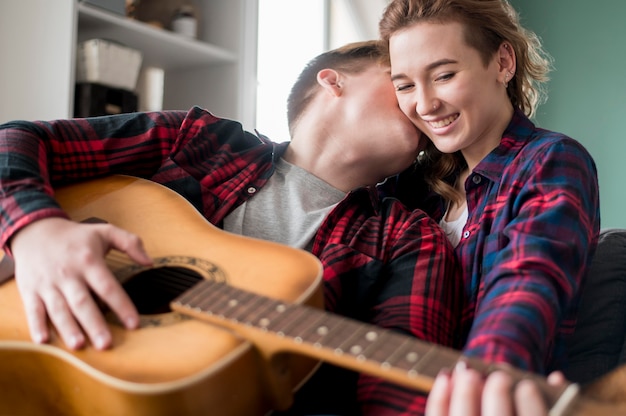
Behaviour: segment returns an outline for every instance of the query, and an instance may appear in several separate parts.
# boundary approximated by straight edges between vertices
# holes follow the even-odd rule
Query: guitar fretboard
[[[297,345],[304,346],[363,364],[368,363],[379,368],[383,371],[402,373],[406,383],[419,389],[429,388],[436,374],[444,367],[453,367],[461,355],[456,351],[443,349],[396,332],[360,322],[304,305],[289,304],[230,286],[225,283],[204,280],[174,301],[178,309],[182,308],[199,313],[209,320],[219,320],[222,325],[227,321],[229,326],[254,328]]]
[[[253,332],[255,342],[269,338],[275,342],[279,340],[280,348],[310,355],[318,359],[394,381],[427,393],[441,368],[453,368],[460,359],[486,374],[494,370],[494,366],[462,356],[458,351],[422,341],[400,333],[333,314],[306,305],[290,304],[231,286],[226,283],[203,280],[171,303],[173,309],[200,319],[231,328],[248,336]],[[565,389],[552,388],[540,377],[527,373],[509,370],[517,378],[536,377],[550,405],[554,405]]]

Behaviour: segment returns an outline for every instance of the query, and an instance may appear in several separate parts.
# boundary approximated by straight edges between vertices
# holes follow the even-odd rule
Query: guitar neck
[[[393,331],[347,318],[304,305],[289,304],[231,286],[226,283],[204,280],[183,294],[172,303],[172,309],[186,315],[232,329],[252,342],[269,356],[282,352],[291,352],[308,356],[346,368],[366,373],[424,392],[430,391],[435,377],[442,368],[454,368],[458,361],[463,360],[470,366],[486,374],[494,370],[495,366],[462,356],[458,351],[422,341]],[[576,386],[558,388],[548,385],[542,377],[511,369],[506,369],[517,379],[534,378],[544,393],[547,402],[553,409],[568,405],[574,397],[568,397]]]

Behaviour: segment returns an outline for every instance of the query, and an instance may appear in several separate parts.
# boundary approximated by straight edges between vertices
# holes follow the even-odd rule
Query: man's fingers
[[[97,348],[102,349],[111,346],[112,335],[94,296],[102,300],[127,328],[136,328],[139,323],[138,313],[130,298],[108,268],[104,257],[112,248],[126,253],[131,260],[147,267],[153,263],[138,236],[109,224],[81,224],[61,218],[47,218],[35,222],[25,227],[13,237],[12,247],[15,258],[15,276],[24,304],[32,339],[37,342],[45,342],[50,340],[49,322],[69,348],[75,349],[83,347],[88,339]]]
[[[111,310],[119,319],[122,324],[128,329],[133,329],[137,327],[139,323],[139,316],[136,308],[132,301],[121,285],[107,268],[94,268],[86,273],[86,279],[90,286],[97,296],[105,302]],[[90,319],[91,324],[96,322]]]
[[[64,343],[71,349],[78,349],[83,347],[85,342],[84,336],[80,327],[75,319],[73,314],[64,297],[57,289],[52,288],[43,292],[43,300],[46,306],[51,323],[56,329]]]
[[[93,346],[97,349],[105,349],[111,346],[112,338],[108,327],[100,309],[86,286],[77,280],[70,280],[63,288],[64,294],[72,314],[76,319],[86,334]]]
[[[23,304],[32,340],[37,343],[44,343],[49,341],[49,333],[47,319],[46,309],[44,304],[40,298],[33,295],[27,294],[22,296]]]
[[[109,242],[109,247],[105,248],[108,249],[114,248],[125,253],[134,261],[141,265],[148,266],[152,264],[152,260],[147,253],[139,236],[119,228],[111,226],[104,226],[103,229],[105,240]]]

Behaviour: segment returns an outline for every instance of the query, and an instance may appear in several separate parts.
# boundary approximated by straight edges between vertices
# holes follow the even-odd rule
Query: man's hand
[[[458,365],[452,374],[442,371],[437,377],[429,395],[426,408],[426,416],[537,416],[548,415],[549,410],[537,386],[530,380],[521,380],[513,390],[513,378],[504,371],[495,371],[485,379],[478,371],[467,368],[463,365]],[[563,385],[567,382],[561,372],[553,372],[548,378],[548,382],[552,385]]]
[[[83,348],[88,338],[96,349],[105,349],[111,346],[112,338],[104,317],[91,293],[103,300],[128,329],[137,328],[139,321],[139,316],[133,303],[105,263],[105,256],[109,250],[116,249],[125,253],[134,261],[147,267],[152,263],[138,236],[109,224],[81,224],[61,218],[47,218],[35,222],[23,228],[12,238],[11,247],[15,263],[15,278],[23,301],[31,335],[34,342],[43,343],[50,339],[47,317],[68,347],[74,349]]]

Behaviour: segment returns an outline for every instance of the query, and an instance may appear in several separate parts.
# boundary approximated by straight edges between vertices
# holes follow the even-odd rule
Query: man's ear
[[[323,69],[318,72],[317,76],[317,80],[320,85],[326,91],[331,94],[335,96],[340,96],[342,93],[342,85],[341,78],[340,74],[336,71],[332,69]]]
[[[504,84],[508,83],[515,74],[516,70],[516,59],[515,50],[509,42],[505,41],[500,45],[498,52],[499,76],[499,82]]]

